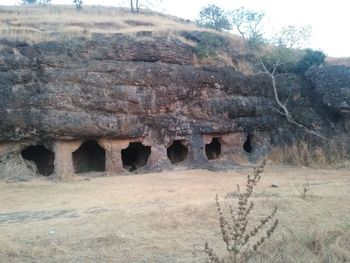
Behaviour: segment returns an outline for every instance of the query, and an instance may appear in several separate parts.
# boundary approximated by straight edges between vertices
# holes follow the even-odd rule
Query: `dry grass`
[[[24,40],[33,43],[50,40],[59,39],[63,37],[74,37],[90,35],[94,33],[113,34],[119,33],[126,34],[133,34],[140,31],[151,31],[155,34],[173,34],[177,31],[188,31],[197,30],[201,31],[214,32],[214,31],[197,27],[193,22],[171,16],[145,10],[138,14],[129,13],[129,9],[113,7],[89,6],[84,7],[82,11],[77,12],[73,6],[59,6],[55,5],[46,7],[38,6],[20,6],[12,7],[0,6],[0,28],[1,36],[6,38]],[[230,38],[236,38],[230,34],[221,33]]]
[[[220,51],[218,56],[200,59],[194,58],[194,65],[213,64],[220,66],[231,66],[237,69],[246,72],[251,71],[249,63],[240,61],[234,61],[231,50],[241,55],[247,52],[246,46],[243,40],[238,36],[225,32],[217,32],[212,30],[199,27],[193,22],[175,17],[151,11],[145,10],[138,14],[132,13],[127,9],[114,7],[88,6],[84,7],[82,11],[77,12],[73,6],[58,6],[54,5],[45,7],[41,6],[22,6],[10,7],[0,6],[0,38],[23,41],[33,44],[52,40],[63,41],[69,39],[81,37],[89,39],[94,34],[98,33],[107,35],[120,34],[126,35],[137,38],[144,38],[139,33],[146,32],[150,32],[153,37],[146,38],[151,41],[156,37],[163,37],[170,40],[176,39],[181,42],[194,48],[197,46],[197,43],[181,36],[180,32],[186,32],[197,31],[213,33],[225,37],[228,47],[229,52],[224,51]]]
[[[302,234],[296,235],[292,232],[284,231],[284,233],[280,239],[270,246],[265,246],[265,251],[257,254],[252,260],[252,262],[262,262],[277,263],[281,262],[288,263],[286,262],[311,263],[326,263],[349,262],[350,258],[350,254],[348,250],[350,245],[350,233],[349,229],[336,228],[332,230],[325,230],[319,229],[311,231],[306,231]]]
[[[205,240],[211,243],[218,252],[224,254],[223,246],[215,205],[215,194],[219,192],[222,197],[237,184],[243,184],[250,169],[241,171],[211,172],[200,170],[166,172],[157,174],[96,178],[74,182],[53,182],[37,179],[31,182],[6,184],[0,181],[0,261],[5,262],[49,262],[206,262],[207,258],[203,251]],[[275,235],[250,262],[288,263],[303,262],[350,262],[350,208],[349,171],[300,169],[267,167],[260,183],[251,197],[255,204],[255,212],[251,219],[254,224],[276,205],[278,206],[279,228]],[[307,174],[312,188],[312,196],[302,200],[296,187],[304,183]],[[233,200],[223,199],[223,206],[230,204]],[[272,182],[278,182],[279,188],[270,188]]]
[[[332,141],[325,141],[317,145],[312,145],[305,140],[301,140],[291,145],[287,145],[282,147],[278,147],[273,150],[269,156],[270,162],[271,160],[274,164],[283,165],[290,165],[300,167],[325,168],[329,167],[340,168],[350,168],[349,158],[348,158],[350,151],[350,145],[348,141],[349,139],[345,137],[340,137],[330,140]]]
[[[35,6],[20,6],[16,7],[0,7],[1,18],[0,25],[0,30],[2,37],[23,40],[33,43],[50,40],[60,39],[63,37],[75,37],[84,36],[95,33],[114,34],[118,33],[131,34],[138,31],[151,31],[157,33],[165,33],[175,29],[178,30],[194,29],[197,27],[193,24],[176,18],[155,13],[145,12],[141,14],[133,14],[122,8],[106,7],[85,7],[82,11],[78,12],[71,6],[51,6],[47,7]]]
[[[118,33],[131,34],[137,31],[148,31],[164,33],[175,29],[178,30],[196,29],[195,25],[189,22],[172,17],[156,13],[144,12],[140,14],[133,14],[122,8],[108,7],[97,7],[86,6],[82,11],[78,12],[71,6],[50,6],[46,7],[36,6],[20,6],[16,7],[0,7],[1,18],[0,25],[0,30],[3,37],[7,38],[24,40],[33,43],[49,40],[58,39],[62,37],[76,37],[95,33],[114,34]]]

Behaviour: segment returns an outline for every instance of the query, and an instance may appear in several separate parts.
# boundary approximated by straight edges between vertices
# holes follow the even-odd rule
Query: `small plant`
[[[205,252],[209,258],[210,262],[215,263],[226,263],[224,262],[236,263],[251,257],[266,240],[269,239],[276,229],[278,224],[278,219],[273,220],[278,209],[275,207],[270,214],[261,219],[259,224],[249,228],[250,222],[249,216],[254,208],[254,203],[249,200],[255,187],[261,178],[264,168],[266,162],[264,160],[261,165],[257,167],[255,167],[252,175],[248,175],[245,191],[241,192],[240,186],[237,184],[237,190],[238,206],[236,210],[232,205],[229,205],[229,217],[225,217],[219,201],[218,195],[216,195],[216,205],[219,217],[219,224],[223,240],[226,246],[226,250],[228,253],[228,259],[219,257],[215,252],[213,248],[210,247],[208,243],[205,243]]]
[[[311,186],[309,181],[308,180],[298,188],[296,189],[299,191],[300,195],[301,198],[305,200],[307,196],[311,189]]]
[[[301,192],[301,196],[304,200],[306,198],[307,194],[308,193],[310,189],[310,185],[308,181],[307,183],[303,184],[302,193]]]

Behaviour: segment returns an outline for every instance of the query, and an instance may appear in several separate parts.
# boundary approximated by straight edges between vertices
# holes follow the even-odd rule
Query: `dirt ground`
[[[224,205],[228,202],[237,202],[235,198],[225,198],[226,194],[235,190],[236,184],[244,184],[249,168],[242,168],[234,171],[213,172],[204,170],[181,170],[152,174],[90,178],[66,182],[38,179],[28,182],[12,183],[0,182],[0,262],[206,262],[207,258],[202,250],[206,240],[221,253],[223,247],[214,201],[217,192],[220,196]],[[315,170],[304,168],[267,167],[252,199],[255,204],[252,221],[257,220],[267,213],[276,205],[278,209],[277,216],[280,222],[275,234],[264,246],[257,262],[350,262],[350,173],[344,170]],[[327,238],[326,253],[315,251],[319,242],[322,251],[323,237]],[[311,185],[306,197],[302,199],[303,184]],[[270,187],[272,183],[278,184],[277,188]],[[327,257],[329,261],[323,261],[322,257]]]

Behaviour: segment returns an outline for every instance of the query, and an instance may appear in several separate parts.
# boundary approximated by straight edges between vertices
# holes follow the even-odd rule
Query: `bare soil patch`
[[[12,183],[0,182],[0,262],[206,262],[206,257],[202,251],[205,240],[219,249],[223,247],[214,202],[215,194],[218,193],[224,202],[236,200],[232,198],[224,198],[228,192],[232,192],[237,184],[243,184],[250,169],[243,168],[239,171],[210,172],[205,170],[175,171],[140,175],[92,178],[85,180],[70,182],[57,182],[40,179],[28,182]],[[258,220],[275,205],[279,208],[278,215],[280,222],[276,235],[263,247],[259,259],[252,259],[252,262],[350,262],[350,253],[350,172],[343,170],[321,170],[268,167],[252,198],[255,203],[254,220]],[[305,199],[301,198],[300,188],[307,181],[310,185],[310,190]],[[320,252],[315,251],[315,242],[319,242]],[[272,183],[278,184],[278,188],[271,187]],[[326,256],[329,261],[322,261]]]

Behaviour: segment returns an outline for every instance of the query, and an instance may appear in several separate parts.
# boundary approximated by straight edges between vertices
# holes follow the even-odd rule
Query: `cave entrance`
[[[35,163],[39,173],[45,176],[47,176],[51,175],[54,171],[54,157],[55,159],[54,153],[43,146],[41,145],[35,145],[33,146],[29,146],[22,150],[21,154],[24,159],[32,161]]]
[[[248,135],[245,142],[244,141],[243,147],[244,151],[248,153],[251,153],[253,149],[251,145],[251,137],[253,136],[249,135]]]
[[[217,159],[220,157],[221,151],[221,145],[219,141],[219,138],[213,138],[211,142],[211,143],[205,145],[205,149],[206,155],[208,159],[208,160],[212,160]]]
[[[150,156],[151,152],[151,146],[146,146],[139,142],[132,142],[131,144],[130,142],[128,148],[122,150],[121,153],[122,161],[124,169],[128,170],[129,171],[133,171],[137,169],[146,165]]]
[[[187,147],[182,144],[181,141],[177,140],[175,140],[171,146],[167,149],[167,155],[172,164],[175,164],[181,162],[185,160],[188,154],[188,150]]]
[[[106,170],[106,166],[105,151],[95,140],[90,140],[85,142],[74,152],[72,154],[74,168],[76,173],[84,173],[94,171],[101,172]]]

